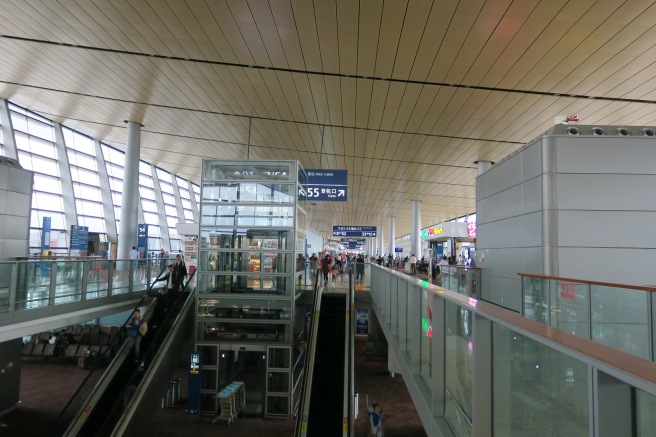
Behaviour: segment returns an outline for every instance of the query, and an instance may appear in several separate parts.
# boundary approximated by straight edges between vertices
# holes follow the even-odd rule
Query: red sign
[[[576,285],[575,283],[563,282],[561,280],[560,285],[560,294],[561,298],[567,299],[576,300]]]
[[[475,238],[476,236],[476,222],[471,221],[473,222],[468,222],[467,227],[468,236],[472,238]]]

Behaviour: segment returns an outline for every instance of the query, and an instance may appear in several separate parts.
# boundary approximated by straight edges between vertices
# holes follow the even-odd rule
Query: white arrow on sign
[[[342,189],[338,190],[338,197],[345,196],[345,190],[340,190]]]

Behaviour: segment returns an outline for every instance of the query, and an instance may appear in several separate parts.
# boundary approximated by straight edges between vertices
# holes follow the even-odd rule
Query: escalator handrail
[[[310,331],[310,335],[308,339],[306,353],[307,353],[302,387],[300,404],[296,424],[295,437],[305,437],[307,432],[307,421],[310,404],[310,396],[312,385],[313,374],[318,328],[318,319],[321,302],[321,296],[325,285],[324,281],[320,279],[322,275],[321,269],[317,269],[315,286],[315,290]]]
[[[96,385],[93,391],[83,406],[79,414],[79,419],[74,421],[67,432],[71,435],[77,435],[83,428],[107,390],[110,385],[116,383],[114,381],[116,374],[124,363],[130,352],[127,348],[127,342],[124,342],[120,350],[115,359],[116,363],[104,373],[102,378]],[[147,346],[142,352],[142,366],[145,359],[152,353],[151,351],[157,348],[158,341],[161,341],[161,336],[163,331],[160,324],[160,329],[153,338],[149,341]],[[100,429],[101,434],[111,423],[107,421],[113,417],[110,411],[106,416],[104,421]],[[151,309],[155,304],[157,299],[154,299],[151,303],[145,314],[144,319],[148,319],[151,314]],[[128,380],[132,380],[134,376],[140,369],[135,367]],[[121,389],[122,393],[121,398],[124,396],[127,386]],[[183,295],[179,295],[173,305],[181,299]],[[172,322],[167,323],[172,327]],[[184,287],[188,285],[188,280]],[[149,291],[153,288],[150,286]],[[159,274],[156,279],[159,279]]]
[[[151,285],[150,284],[146,292],[128,316],[126,320],[119,329],[119,333],[108,346],[107,350],[104,354],[109,354],[122,338],[122,332],[129,322],[134,312],[144,305],[144,301],[148,298],[153,286],[168,267],[164,266]],[[63,408],[53,423],[58,424],[75,399],[79,396],[82,390],[87,384],[92,375],[98,370],[100,363],[94,362],[89,372]],[[117,353],[105,370],[104,374],[94,386],[91,392],[87,395],[87,400],[93,396],[98,388],[109,373],[111,369],[115,366],[119,357],[124,356],[120,353],[125,345],[125,342],[119,349]],[[150,311],[150,305],[144,314],[144,318]],[[79,412],[73,417],[76,419],[80,416]],[[81,408],[88,403],[86,401]]]
[[[354,359],[355,353],[354,349],[355,337],[355,327],[357,314],[355,314],[355,291],[352,268],[349,268],[349,284],[347,298],[347,325],[346,333],[347,337],[346,372],[347,377],[345,385],[346,385],[344,404],[345,408],[345,415],[348,421],[348,426],[345,432],[346,436],[353,437],[355,433],[355,394],[354,381],[355,377],[354,372]]]
[[[175,337],[175,331],[180,327],[179,323],[184,314],[195,304],[195,287],[188,295],[184,304],[176,316],[175,320],[171,324],[171,328],[166,334],[166,338],[158,348],[145,373],[140,382],[127,407],[117,423],[111,435],[116,436],[122,435],[133,416],[135,411],[142,399],[145,390],[149,385],[153,377],[155,371],[159,366],[163,360],[167,358],[165,352]],[[194,271],[183,288],[185,291],[197,271]],[[157,340],[152,342],[157,345]],[[178,299],[183,298],[180,295]],[[156,334],[161,336],[161,333]]]

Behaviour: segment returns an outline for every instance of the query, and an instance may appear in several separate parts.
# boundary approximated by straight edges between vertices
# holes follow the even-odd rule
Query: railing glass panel
[[[15,267],[15,263],[0,263],[0,313],[5,313],[9,311],[9,301],[11,280],[12,276],[12,272]]]
[[[432,352],[430,344],[432,336],[432,319],[431,296],[430,290],[423,288],[421,290],[421,333],[420,346],[421,350],[420,355],[420,374],[422,379],[427,386],[430,386],[432,377]]]
[[[445,382],[449,394],[446,398],[445,417],[447,421],[459,436],[471,436],[472,429],[471,420],[472,416],[473,350],[472,315],[470,311],[451,302],[446,302],[446,321]]]
[[[494,415],[493,424],[493,435],[504,436],[513,436],[548,435],[567,437],[584,436],[590,435],[588,412],[589,399],[588,370],[586,365],[553,349],[538,343],[498,324],[493,324],[493,353],[492,374]]]
[[[648,292],[639,290],[611,287],[591,284],[592,340],[629,353],[648,359],[650,355],[649,340],[649,299]]]
[[[652,356],[651,341],[652,324],[651,315],[650,288],[627,288],[620,285],[599,283],[578,280],[522,275],[523,313],[525,317],[550,325],[574,334],[649,360]]]
[[[656,428],[656,416],[654,413],[656,410],[656,397],[636,388],[636,437],[646,437],[653,436]]]

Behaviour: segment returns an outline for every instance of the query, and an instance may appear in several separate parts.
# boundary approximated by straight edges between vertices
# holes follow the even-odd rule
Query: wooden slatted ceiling
[[[554,115],[579,113],[587,124],[656,124],[656,81],[652,73],[656,55],[656,7],[653,1],[473,0],[465,2],[421,0],[403,1],[209,0],[78,0],[40,1],[6,0],[0,4],[0,27],[4,36],[0,49],[0,94],[8,99],[121,148],[125,140],[125,118],[143,122],[142,158],[198,183],[201,158],[299,159],[306,168],[343,168],[349,170],[349,203],[321,203],[312,206],[313,221],[325,231],[333,224],[386,224],[389,213],[397,216],[397,236],[409,230],[409,201],[421,197],[423,226],[475,211],[475,159],[499,160],[552,126]],[[559,93],[647,100],[643,103],[567,97]]]

